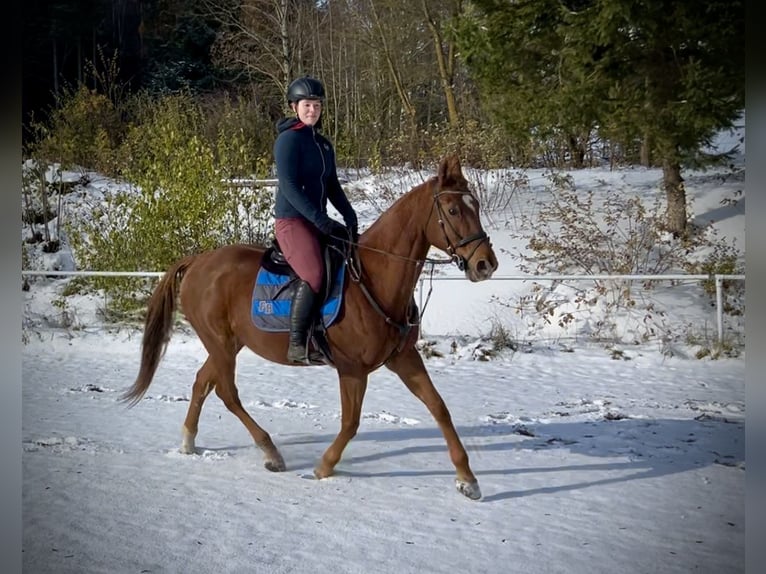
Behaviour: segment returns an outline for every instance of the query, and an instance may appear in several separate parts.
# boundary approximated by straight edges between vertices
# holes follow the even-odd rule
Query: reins
[[[386,324],[397,328],[399,340],[385,359],[379,363],[378,367],[384,364],[397,352],[401,350],[412,327],[419,326],[422,314],[418,316],[416,321],[412,322],[413,307],[408,303],[407,317],[404,323],[400,323],[388,315],[366,286],[362,280],[362,274],[361,261],[355,256],[357,248],[364,247],[348,239],[340,239],[347,246],[343,252],[337,246],[331,245],[330,248],[337,250],[343,258],[351,281],[356,283],[375,312],[383,318]],[[380,250],[373,249],[387,255],[396,256],[395,254],[385,252]],[[412,261],[416,261],[409,258],[403,258]],[[412,302],[412,293],[410,298]]]
[[[351,247],[345,259],[351,280],[358,285],[370,304],[377,313],[384,318],[386,323],[393,326],[398,329],[401,339],[405,337],[411,328],[420,325],[433,290],[433,278],[435,265],[453,263],[453,259],[414,259],[400,256],[384,251],[355,244],[348,242]],[[385,312],[361,279],[361,264],[357,259],[353,257],[354,249],[360,247],[364,248],[408,261],[424,265],[430,263],[429,284],[429,290],[426,296],[423,304],[423,308],[419,310],[417,321],[415,322],[410,321],[411,311],[408,314],[408,319],[405,324],[401,324],[393,319]]]
[[[394,258],[414,263],[415,264],[422,264],[429,263],[433,265],[442,264],[450,264],[455,262],[452,258],[446,259],[436,259],[432,258],[416,259],[400,255],[376,248],[351,242],[344,239],[348,244],[356,248],[363,249],[375,252]]]
[[[348,247],[344,256],[349,274],[350,279],[357,284],[374,310],[382,317],[387,324],[396,328],[399,332],[400,342],[395,349],[399,348],[412,327],[420,325],[421,314],[415,323],[410,320],[412,313],[409,304],[406,323],[401,323],[395,320],[388,315],[366,286],[362,280],[362,274],[361,261],[355,256],[356,250],[358,247],[366,248],[350,241],[342,240],[347,242]],[[388,255],[398,257],[409,261],[420,262],[420,260],[415,260],[372,248],[367,248]]]
[[[434,265],[455,263],[460,270],[464,272],[466,264],[473,256],[481,244],[489,239],[484,229],[463,239],[452,224],[444,218],[442,206],[437,200],[439,196],[446,194],[473,194],[469,191],[446,190],[433,194],[433,201],[426,225],[427,226],[433,214],[435,208],[439,210],[439,224],[447,243],[447,251],[450,255],[450,259],[436,259],[432,258],[416,259],[400,255],[376,248],[359,244],[346,239],[341,240],[353,248],[360,248],[379,253],[394,258],[422,265],[429,263]],[[464,258],[456,253],[456,249],[475,241],[479,242],[468,257]],[[457,244],[453,245],[445,228],[445,220],[452,232],[458,239]]]

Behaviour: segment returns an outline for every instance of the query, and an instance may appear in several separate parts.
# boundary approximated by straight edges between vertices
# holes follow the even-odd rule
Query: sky
[[[386,369],[371,374],[359,433],[348,445],[333,477],[316,481],[311,471],[339,429],[338,379],[330,367],[289,367],[272,364],[245,350],[238,355],[237,378],[242,404],[270,434],[286,460],[286,472],[270,473],[243,425],[212,395],[204,405],[195,454],[180,454],[181,430],[196,372],[207,353],[190,330],[177,328],[146,397],[131,410],[117,400],[138,374],[141,329],[102,323],[99,296],[66,297],[67,322],[62,321],[62,290],[70,279],[32,278],[24,297],[22,375],[23,571],[43,573],[456,573],[737,573],[745,571],[745,357],[743,318],[726,317],[726,335],[734,350],[715,358],[694,358],[715,334],[714,309],[697,281],[656,287],[644,295],[664,311],[664,335],[634,343],[641,315],[616,312],[614,338],[599,342],[589,335],[604,309],[599,304],[568,326],[550,325],[511,308],[535,290],[532,282],[501,278],[520,277],[519,256],[525,245],[521,216],[545,208],[549,181],[544,170],[523,172],[530,184],[516,191],[504,207],[483,215],[500,263],[496,279],[479,284],[458,279],[458,269],[441,265],[417,296],[427,301],[420,342],[429,373],[448,406],[484,495],[478,502],[458,494],[444,440],[425,407]],[[745,251],[744,148],[735,169],[686,174],[693,216]],[[595,168],[570,173],[580,194],[591,190],[598,201],[611,188],[636,194],[649,203],[660,194],[661,170]],[[349,174],[346,188],[365,228],[384,208],[381,190],[407,189],[428,173],[398,172],[389,175]],[[37,269],[77,269],[65,242],[58,254],[30,253],[30,266]],[[504,191],[501,173],[465,171],[490,201]],[[572,310],[572,293],[591,292],[588,284],[565,282],[547,293],[560,299],[557,314]],[[92,183],[75,196],[95,198],[122,185],[92,173]],[[493,353],[488,334],[494,324],[504,325],[517,344]],[[68,214],[79,208],[73,198]]]

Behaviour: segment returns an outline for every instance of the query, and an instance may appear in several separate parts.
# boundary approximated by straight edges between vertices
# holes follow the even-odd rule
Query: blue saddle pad
[[[289,322],[292,299],[299,280],[293,275],[287,275],[275,273],[262,267],[257,275],[253,292],[251,310],[252,321],[256,327],[265,331],[278,332],[289,331]],[[322,305],[321,310],[322,321],[325,327],[331,326],[340,311],[345,273],[345,266],[341,265],[338,269],[329,296]]]

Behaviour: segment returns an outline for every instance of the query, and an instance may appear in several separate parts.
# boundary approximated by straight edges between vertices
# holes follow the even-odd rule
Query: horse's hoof
[[[313,472],[314,476],[319,480],[324,479],[329,477],[333,474],[330,470],[330,472],[324,471],[318,468],[315,468]]]
[[[272,472],[283,472],[287,469],[283,459],[280,458],[276,460],[266,460],[264,463],[264,467],[268,470]]]
[[[481,498],[482,494],[479,486],[476,480],[470,482],[459,479],[456,479],[456,487],[458,491],[465,496],[472,500],[477,500]]]

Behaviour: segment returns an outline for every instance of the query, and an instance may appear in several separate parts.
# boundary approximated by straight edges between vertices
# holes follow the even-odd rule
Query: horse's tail
[[[174,316],[177,306],[177,299],[178,289],[184,274],[197,255],[192,255],[181,259],[172,265],[163,276],[154,291],[149,301],[147,311],[142,342],[141,360],[139,373],[134,383],[119,399],[132,407],[140,401],[150,385],[161,359],[164,355],[172,334]]]

